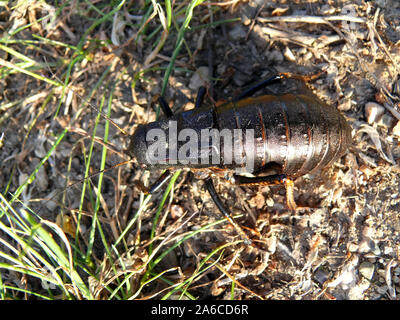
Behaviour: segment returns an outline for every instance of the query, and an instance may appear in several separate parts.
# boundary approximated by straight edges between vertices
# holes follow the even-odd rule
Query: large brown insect
[[[163,98],[159,100],[166,119],[139,126],[132,137],[128,152],[146,169],[167,169],[162,175],[147,191],[151,193],[160,188],[171,175],[171,169],[187,167],[200,170],[203,175],[207,189],[219,209],[234,226],[244,239],[248,239],[242,230],[234,221],[215,190],[210,173],[215,173],[237,185],[269,185],[282,184],[286,185],[287,203],[290,209],[294,210],[296,206],[293,196],[293,179],[327,166],[331,164],[345,153],[351,141],[351,129],[340,112],[324,103],[310,93],[302,94],[267,95],[251,98],[254,93],[273,82],[286,78],[308,79],[308,77],[285,73],[280,73],[262,82],[241,94],[233,100],[220,106],[203,106],[205,88],[200,88],[194,109],[180,113],[174,114]],[[214,142],[197,140],[197,153],[192,154],[183,161],[176,156],[176,151],[183,147],[186,141],[171,140],[170,123],[174,123],[178,133],[191,128],[200,138],[202,131],[216,129],[219,133],[223,130],[231,132],[231,140],[217,139],[218,149]],[[149,152],[159,141],[150,139],[149,135],[152,130],[163,133],[165,137],[164,145],[166,151],[164,157],[155,161],[149,159]],[[254,143],[248,145],[246,139],[237,139],[233,133],[237,130],[245,131],[252,128],[254,135]],[[243,170],[250,154],[252,161],[252,177],[237,173],[238,169]],[[239,156],[226,162],[226,145],[232,146],[230,150]],[[276,171],[272,174],[268,174],[272,169]]]

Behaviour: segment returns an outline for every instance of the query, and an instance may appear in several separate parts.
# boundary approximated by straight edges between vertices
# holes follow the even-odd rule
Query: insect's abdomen
[[[272,163],[278,164],[282,168],[282,172],[292,177],[298,177],[316,169],[324,167],[338,159],[347,149],[351,140],[351,130],[342,115],[335,109],[327,105],[313,96],[288,94],[280,96],[265,96],[245,99],[235,103],[228,103],[216,109],[218,128],[237,129],[254,129],[254,148],[244,143],[235,145],[236,152],[241,154],[245,157],[250,153],[254,154],[254,171],[257,172]],[[227,167],[235,167],[235,163]]]

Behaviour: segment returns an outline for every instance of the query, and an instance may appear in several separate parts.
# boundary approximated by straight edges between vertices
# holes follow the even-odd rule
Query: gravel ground
[[[306,86],[291,79],[270,86],[259,94],[299,93],[308,90],[342,113],[352,128],[353,144],[347,154],[330,167],[295,180],[295,200],[302,209],[293,214],[287,209],[284,187],[235,187],[214,177],[217,190],[241,225],[256,230],[263,243],[262,250],[243,245],[231,225],[220,224],[187,240],[169,254],[158,266],[160,271],[176,268],[167,279],[179,282],[191,275],[205,256],[222,244],[230,242],[216,264],[192,283],[188,291],[197,298],[230,299],[233,278],[235,281],[234,299],[397,299],[400,288],[400,215],[400,114],[398,108],[400,97],[400,3],[396,1],[269,1],[230,1],[198,6],[185,37],[185,43],[178,56],[164,96],[175,112],[192,108],[198,87],[203,83],[204,74],[212,73],[214,80],[205,100],[209,104],[222,99],[230,99],[253,84],[278,72],[309,74],[324,71],[320,77]],[[135,41],[135,17],[124,14],[114,18],[114,26],[102,24],[88,34],[92,41],[84,47],[90,54],[70,71],[71,90],[62,95],[62,90],[20,72],[3,75],[0,80],[0,132],[2,136],[0,152],[1,189],[7,199],[28,178],[63,130],[69,127],[69,132],[37,175],[34,183],[23,191],[21,199],[43,218],[55,222],[60,213],[73,219],[80,204],[82,182],[65,189],[67,181],[82,181],[92,128],[97,114],[89,105],[100,107],[102,92],[109,92],[114,84],[111,118],[131,135],[138,125],[155,120],[156,116],[152,103],[161,90],[165,69],[175,47],[176,34],[169,35],[161,51],[153,57],[154,43],[150,41]],[[200,180],[190,171],[184,170],[177,181],[156,230],[158,243],[172,232],[178,237],[222,218]],[[140,205],[141,194],[133,181],[151,183],[160,175],[159,171],[145,172],[134,161],[106,172],[99,215],[111,240],[127,224]],[[31,0],[29,10],[0,8],[0,32],[8,33],[29,22],[33,24],[16,35],[17,39],[34,39],[33,34],[66,44],[77,45],[90,24],[72,4],[66,6],[49,28],[44,28],[42,23],[33,23],[55,8],[51,5]],[[28,44],[14,43],[7,46],[47,66],[37,72],[56,80],[66,69],[58,65],[64,59],[72,59],[73,50],[54,43],[40,44],[41,50],[33,50]],[[164,194],[162,190],[152,197],[126,241],[139,243],[131,264],[144,262],[154,215]],[[128,159],[125,152],[130,140],[111,125],[106,168]],[[102,152],[101,140],[105,129],[105,120],[101,118],[96,134],[100,143],[95,144],[90,175],[99,171]],[[154,283],[143,289],[141,297],[158,297],[164,287],[162,283]],[[90,228],[93,207],[89,200],[84,203],[82,227]],[[0,59],[16,64],[16,56],[0,48]],[[207,22],[234,19],[210,28],[194,28]],[[147,26],[147,35],[161,24],[156,16]],[[96,49],[96,41],[109,40],[109,44]],[[100,241],[95,243],[99,257],[104,253]],[[91,92],[101,78],[100,87],[92,97]],[[3,274],[20,282],[18,274]],[[55,119],[54,114],[60,105],[60,112]]]

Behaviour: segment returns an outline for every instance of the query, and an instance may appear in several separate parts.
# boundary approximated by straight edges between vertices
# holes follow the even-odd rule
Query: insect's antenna
[[[77,184],[82,183],[82,182],[90,179],[102,173],[104,173],[108,171],[116,168],[123,165],[130,163],[133,160],[127,160],[110,167],[106,168],[95,173],[89,175],[82,180],[76,182],[71,184],[68,186],[66,187],[72,187]]]
[[[100,114],[100,116],[107,120],[118,129],[121,133],[125,135],[129,135],[128,133],[115,122],[101,111],[98,108],[88,101],[85,102],[89,105],[90,109],[91,108],[95,111]],[[48,70],[51,74],[59,83],[59,85],[66,89],[68,92],[72,92],[73,94],[77,96],[83,101],[85,101],[85,99],[80,95],[72,89],[65,85],[61,79],[56,75],[55,75],[49,67],[45,57],[44,57],[46,64]]]
[[[89,180],[94,177],[100,174],[116,168],[123,165],[127,164],[133,160],[127,160],[110,167],[106,168],[95,173],[89,175],[83,179],[79,181],[77,181],[67,186],[66,189],[56,193],[55,195],[48,199],[41,199],[45,201],[45,203],[51,201],[55,198],[61,194],[67,189],[75,186],[84,182],[85,181]]]
[[[98,113],[106,120],[107,120],[113,124],[121,133],[125,135],[130,135],[116,123],[110,118],[107,116],[101,111],[99,109],[89,102],[87,102],[90,107]],[[82,97],[77,93],[73,91],[74,90],[66,87],[66,89],[72,92],[82,99],[83,101],[83,97]]]

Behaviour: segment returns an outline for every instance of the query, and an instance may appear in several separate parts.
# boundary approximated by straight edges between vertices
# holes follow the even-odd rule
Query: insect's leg
[[[252,87],[243,92],[238,96],[234,98],[234,101],[238,101],[240,100],[251,96],[258,91],[275,82],[284,79],[294,79],[301,80],[305,82],[308,82],[313,80],[319,77],[323,72],[323,71],[317,72],[319,73],[308,75],[302,75],[290,73],[289,72],[283,73],[279,73],[265,80],[264,80]]]
[[[173,116],[173,113],[171,109],[165,99],[161,96],[158,99],[160,105],[162,110],[167,118],[169,118]]]
[[[312,74],[308,75],[304,75],[296,74],[288,72],[280,73],[277,75],[281,78],[279,79],[295,79],[300,80],[305,82],[309,82],[314,80],[321,76],[325,71],[319,71],[319,72]]]
[[[143,193],[148,194],[152,194],[160,189],[164,184],[172,175],[172,173],[167,169],[149,188],[145,187],[142,182],[138,181],[139,180],[134,181],[135,184]]]
[[[275,185],[284,184],[286,188],[286,196],[287,204],[290,210],[296,210],[297,206],[295,202],[293,192],[294,188],[294,184],[292,179],[288,178],[286,174],[274,174],[274,175],[251,177],[236,175],[233,176],[233,183],[239,185],[245,186],[258,185]]]
[[[279,73],[261,82],[246,90],[232,100],[235,102],[251,96],[258,91],[275,82],[282,79]]]
[[[151,194],[157,191],[163,186],[165,182],[167,182],[172,175],[172,173],[167,169],[149,188],[149,193]]]
[[[198,91],[195,103],[195,108],[200,108],[203,103],[204,97],[206,92],[206,88],[202,86],[201,86]]]
[[[209,178],[205,180],[205,185],[211,196],[211,197],[218,208],[224,216],[231,224],[235,229],[243,240],[244,240],[246,244],[251,244],[252,242],[251,241],[242,229],[232,217],[229,213],[222,201],[218,195],[215,189],[213,182],[211,178]]]

